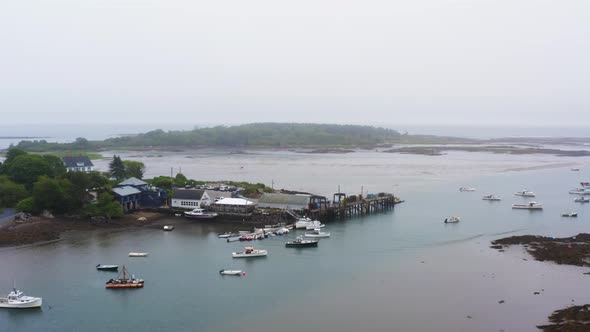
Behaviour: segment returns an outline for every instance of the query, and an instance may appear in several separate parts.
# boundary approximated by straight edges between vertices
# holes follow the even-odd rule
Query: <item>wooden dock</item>
[[[321,221],[332,219],[344,219],[355,216],[363,216],[386,211],[394,208],[395,205],[404,202],[392,194],[381,193],[377,196],[373,196],[366,198],[354,196],[345,197],[336,201],[336,203],[330,204],[319,204],[319,208],[308,211],[309,217],[314,219],[323,220]],[[335,197],[340,195],[342,194],[335,194]]]

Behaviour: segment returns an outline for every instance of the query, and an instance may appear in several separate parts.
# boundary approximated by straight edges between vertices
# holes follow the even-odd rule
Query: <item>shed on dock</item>
[[[254,202],[241,198],[224,198],[217,201],[211,205],[212,209],[218,212],[231,213],[249,213],[253,211],[255,207]]]

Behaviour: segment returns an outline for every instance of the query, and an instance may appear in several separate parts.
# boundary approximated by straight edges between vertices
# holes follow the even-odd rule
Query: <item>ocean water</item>
[[[363,185],[371,192],[396,186],[396,193],[407,201],[390,212],[328,223],[326,228],[333,236],[320,240],[319,248],[299,249],[284,248],[284,243],[304,231],[254,242],[255,247],[269,250],[269,257],[249,260],[231,259],[231,252],[242,248],[239,242],[228,243],[215,237],[221,231],[244,229],[248,226],[183,221],[172,233],[150,228],[114,233],[94,233],[72,236],[66,240],[49,244],[0,249],[0,291],[8,293],[14,279],[27,294],[44,297],[43,309],[31,311],[0,310],[0,331],[94,331],[117,330],[174,331],[465,331],[536,331],[535,325],[544,323],[551,312],[571,304],[589,303],[587,269],[536,262],[516,247],[503,254],[489,247],[490,240],[517,234],[565,236],[588,231],[590,227],[590,205],[575,204],[567,191],[589,177],[588,159],[455,154],[441,157],[402,156],[373,153],[341,155],[301,155],[264,153],[259,155],[173,157],[190,161],[182,166],[185,173],[206,175],[225,174],[223,163],[246,166],[241,178],[262,179],[270,175],[280,183],[289,184],[296,181],[321,193],[331,192],[339,183],[350,193]],[[146,288],[127,291],[104,290],[104,284],[113,274],[94,270],[97,263],[126,264],[130,271],[146,280]],[[535,212],[511,210],[511,204],[527,201],[511,194],[524,188],[532,189],[546,209]],[[172,156],[135,156],[147,159],[150,173],[166,168]],[[246,270],[246,277],[220,276],[217,271],[223,268]],[[481,196],[490,192],[504,197],[501,202],[482,201]],[[443,219],[452,215],[462,216],[461,224],[444,225]],[[148,258],[127,258],[130,251],[150,252]],[[579,218],[560,218],[560,212],[577,211]],[[478,187],[477,192],[458,192],[460,186]],[[583,168],[581,172],[571,172],[568,164],[576,164]]]

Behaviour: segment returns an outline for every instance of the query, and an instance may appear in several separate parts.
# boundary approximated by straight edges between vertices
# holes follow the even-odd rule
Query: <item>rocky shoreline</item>
[[[503,251],[506,247],[514,245],[522,245],[530,255],[537,261],[548,261],[560,264],[586,267],[590,267],[590,234],[584,233],[577,234],[579,235],[563,238],[558,238],[528,235],[508,237],[496,240],[491,242],[491,248]],[[574,306],[559,310],[554,311],[549,317],[550,324],[536,326],[540,329],[546,332],[554,332],[558,331],[575,332],[590,331],[590,304]]]

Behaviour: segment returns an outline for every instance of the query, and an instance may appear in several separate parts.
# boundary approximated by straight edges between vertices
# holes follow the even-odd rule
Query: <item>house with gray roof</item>
[[[74,171],[75,172],[89,172],[94,170],[94,166],[88,156],[62,156],[62,160],[68,172]]]
[[[112,191],[116,199],[121,205],[126,212],[137,209],[141,207],[152,208],[156,208],[166,204],[167,200],[167,193],[165,190],[150,186],[148,183],[136,178],[132,177],[121,182],[114,187]]]

